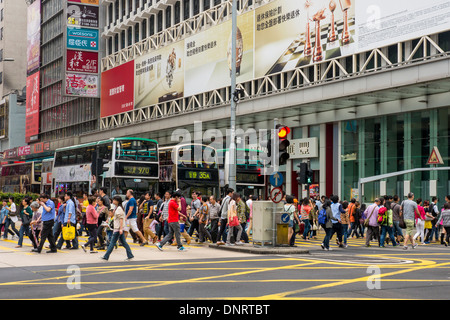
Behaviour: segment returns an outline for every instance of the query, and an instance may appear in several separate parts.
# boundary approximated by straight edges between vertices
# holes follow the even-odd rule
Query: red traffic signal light
[[[288,135],[291,131],[289,127],[285,126],[282,126],[276,129],[278,129],[278,136],[280,139],[284,139],[287,138]]]

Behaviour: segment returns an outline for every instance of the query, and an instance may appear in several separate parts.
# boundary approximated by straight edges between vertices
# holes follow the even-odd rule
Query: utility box
[[[290,218],[289,214],[284,212],[279,212],[279,210],[276,214],[275,218],[276,226],[276,245],[279,246],[285,246],[289,245],[288,230]]]
[[[283,204],[275,204],[270,201],[253,201],[252,229],[252,233],[253,243],[257,245],[265,246],[269,245],[274,246],[274,242],[278,245],[277,236],[278,231],[277,224],[277,213],[283,212]],[[280,227],[280,233],[283,234],[286,233],[286,237],[281,235],[280,241],[282,239],[287,238],[287,231],[285,233],[284,227]],[[284,224],[280,220],[280,225]],[[279,218],[281,219],[281,213]]]

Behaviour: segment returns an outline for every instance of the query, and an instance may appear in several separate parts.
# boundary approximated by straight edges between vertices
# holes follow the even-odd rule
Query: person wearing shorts
[[[414,224],[415,214],[420,215],[417,204],[414,200],[414,194],[409,192],[408,196],[408,200],[403,201],[401,205],[401,213],[405,222],[406,228],[406,233],[404,239],[404,250],[408,250],[408,244],[407,246],[408,241],[411,241],[412,246],[414,250],[417,246],[413,238],[416,232],[415,223]]]
[[[137,203],[133,195],[133,190],[129,189],[127,192],[126,196],[128,200],[128,201],[125,208],[126,217],[126,221],[125,226],[123,229],[126,238],[130,229],[138,236],[142,244],[146,245],[148,243],[140,231],[138,227],[137,220],[137,212],[138,208]]]

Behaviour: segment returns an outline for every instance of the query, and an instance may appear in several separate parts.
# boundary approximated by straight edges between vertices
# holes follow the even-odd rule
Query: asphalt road
[[[52,254],[34,254],[23,248],[15,249],[12,241],[0,243],[0,257],[4,267],[0,269],[0,299],[48,299],[71,300],[119,299],[188,300],[206,301],[213,299],[252,300],[273,301],[283,299],[327,299],[350,300],[385,299],[448,299],[450,290],[450,249],[437,244],[423,246],[405,251],[400,248],[364,248],[362,240],[350,239],[348,248],[342,249],[333,246],[334,250],[329,252],[320,250],[320,239],[309,242],[297,241],[297,245],[310,249],[310,254],[288,255],[258,255],[237,253],[209,248],[195,244],[184,253],[177,252],[175,247],[165,247],[165,252],[159,252],[156,248],[131,245],[137,260],[124,263],[125,253],[121,247],[111,255],[117,259],[103,263],[98,257],[101,253],[94,255],[85,254],[82,250]]]

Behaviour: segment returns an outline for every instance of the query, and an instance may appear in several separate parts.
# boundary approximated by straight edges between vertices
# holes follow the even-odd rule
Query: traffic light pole
[[[237,0],[232,0],[232,42],[231,57],[232,55],[231,64],[231,111],[230,128],[231,130],[230,135],[229,158],[229,187],[236,191],[236,124],[236,110],[237,102],[235,97],[236,83],[236,59],[237,61],[236,51],[237,43],[236,45],[237,37]]]

